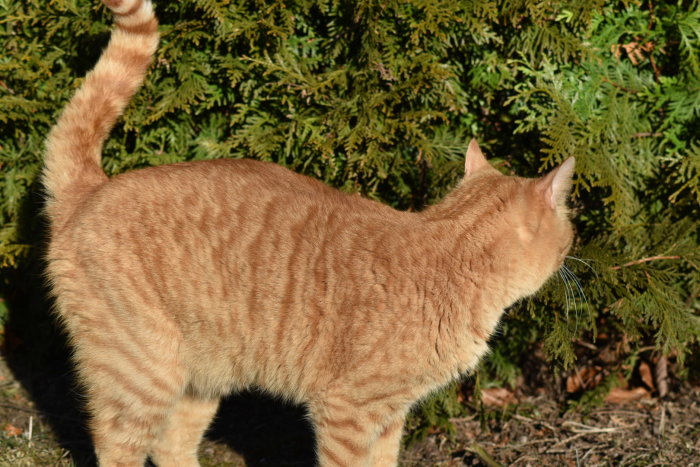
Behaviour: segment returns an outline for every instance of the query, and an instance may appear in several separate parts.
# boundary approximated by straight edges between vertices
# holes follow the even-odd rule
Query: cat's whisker
[[[576,296],[574,288],[571,284],[568,276],[565,271],[561,271],[565,280],[565,284],[566,284],[569,291],[570,301],[569,299],[570,307],[574,312],[574,319],[577,323],[577,315]]]
[[[561,279],[564,286],[565,302],[566,307],[565,311],[565,315],[568,323],[568,316],[570,307],[569,294],[569,290],[566,279],[565,278],[561,270],[560,271],[559,269],[558,274]]]
[[[566,266],[564,264],[562,270],[564,275],[570,279],[576,287],[576,291],[580,298],[580,302],[585,308],[587,313],[590,314],[590,306],[584,291],[581,283],[578,277]],[[578,307],[577,308],[577,320],[576,324],[577,326],[575,331],[577,332],[578,322],[580,317]]]
[[[562,273],[560,273],[561,275],[564,286],[566,302],[566,313],[567,323],[569,318],[569,313],[572,307],[572,301],[571,290],[568,283],[566,276]]]
[[[568,278],[570,278],[576,286],[580,297],[582,301],[586,306],[587,310],[589,308],[589,304],[581,283],[579,279],[573,271],[567,267],[568,266],[563,265],[564,271]]]
[[[590,306],[582,286],[581,282],[574,272],[565,264],[563,264],[561,269],[566,278],[570,279],[576,287],[575,291],[577,292],[580,299],[581,304],[585,306],[586,311],[589,312]],[[564,258],[573,260],[584,265],[594,273],[597,279],[599,278],[597,270],[589,263],[593,259],[583,259],[568,255]],[[579,311],[577,307],[577,321],[579,316]]]
[[[574,336],[578,331],[578,326],[580,318],[580,309],[578,303],[582,303],[587,302],[578,278],[574,275],[570,269],[563,264],[560,273],[563,281],[564,281],[568,295],[568,306],[574,309],[575,315],[575,323]]]
[[[583,259],[572,256],[566,256],[565,258],[567,259],[574,260],[580,263],[581,263],[591,270],[596,276],[598,279],[598,275],[597,270],[587,261],[595,261],[591,259]]]

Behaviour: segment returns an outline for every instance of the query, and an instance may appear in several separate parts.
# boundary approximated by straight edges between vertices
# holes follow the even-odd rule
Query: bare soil
[[[498,466],[654,466],[659,465],[700,466],[700,387],[681,386],[662,400],[654,398],[626,404],[565,411],[563,404],[546,395],[521,398],[519,404],[501,408],[475,411],[468,416],[452,419],[456,431],[452,436],[437,431],[401,450],[401,466]],[[15,356],[0,360],[0,466],[95,466],[92,448],[85,429],[85,417],[80,408],[80,398],[64,355],[58,355],[52,364],[37,366],[34,362]],[[245,394],[226,399],[200,450],[202,466],[313,466],[313,435],[302,408],[289,406],[257,394]]]

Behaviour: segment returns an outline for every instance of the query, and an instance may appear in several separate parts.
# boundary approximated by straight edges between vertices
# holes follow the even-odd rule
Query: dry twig
[[[474,443],[466,449],[477,455],[487,466],[492,467],[504,467],[504,466],[491,457],[480,445]]]
[[[666,256],[664,255],[651,256],[653,257],[642,258],[637,260],[631,261],[622,265],[614,266],[611,267],[612,270],[618,270],[622,268],[631,266],[643,263],[648,262],[659,260],[674,260],[682,258],[677,255]]]
[[[666,396],[668,392],[668,381],[667,358],[665,355],[661,355],[656,363],[654,371],[656,382],[656,386],[658,390],[658,396],[662,398]]]

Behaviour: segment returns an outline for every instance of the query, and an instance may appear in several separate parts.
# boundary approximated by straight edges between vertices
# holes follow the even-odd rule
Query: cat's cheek
[[[558,269],[555,259],[542,254],[542,248],[532,248],[529,252],[527,261],[521,262],[520,274],[516,280],[520,281],[522,293],[520,298],[535,295],[544,284],[545,281]]]
[[[521,225],[515,228],[515,231],[518,238],[523,244],[528,245],[533,241],[535,234],[526,226]]]

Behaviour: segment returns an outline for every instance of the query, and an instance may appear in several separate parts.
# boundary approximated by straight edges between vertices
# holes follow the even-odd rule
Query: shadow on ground
[[[306,411],[301,407],[293,406],[267,396],[249,392],[228,397],[223,401],[215,421],[207,434],[207,438],[224,443],[243,456],[248,467],[276,466],[313,466],[315,462],[313,429],[306,418]]]

